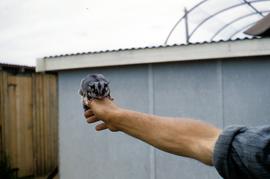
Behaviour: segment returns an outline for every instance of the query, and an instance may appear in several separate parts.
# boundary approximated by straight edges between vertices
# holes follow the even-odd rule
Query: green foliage
[[[6,154],[2,152],[0,156],[0,179],[15,179],[17,178],[15,174],[15,170],[11,168],[11,166],[9,160],[9,159]]]

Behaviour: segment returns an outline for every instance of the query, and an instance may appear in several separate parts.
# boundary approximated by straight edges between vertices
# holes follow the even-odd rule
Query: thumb
[[[86,106],[87,105],[90,109],[91,107],[91,102],[94,100],[89,100],[87,98],[84,102]]]

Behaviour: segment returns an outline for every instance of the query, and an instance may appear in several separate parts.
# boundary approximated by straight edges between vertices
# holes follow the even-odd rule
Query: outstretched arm
[[[162,117],[133,111],[121,108],[117,106],[111,101],[108,98],[103,100],[94,100],[88,103],[90,109],[84,113],[88,123],[93,123],[101,120],[103,123],[97,125],[96,130],[100,131],[108,128],[112,131],[121,131],[125,133],[148,143],[162,150],[170,153],[195,159],[200,161],[208,165],[212,165],[212,159],[214,147],[221,130],[211,125],[201,121],[187,118],[180,118]]]

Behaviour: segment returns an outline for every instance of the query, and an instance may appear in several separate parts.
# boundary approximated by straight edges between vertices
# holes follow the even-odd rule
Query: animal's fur
[[[79,93],[83,98],[83,106],[86,111],[88,108],[86,104],[85,106],[85,102],[86,100],[99,99],[108,98],[112,100],[111,96],[110,95],[109,81],[101,74],[90,74],[81,80],[80,90],[79,88]]]

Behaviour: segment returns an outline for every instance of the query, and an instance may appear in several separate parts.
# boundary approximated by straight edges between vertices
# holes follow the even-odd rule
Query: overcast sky
[[[183,14],[183,9],[185,6],[189,8],[194,4],[199,0],[104,0],[0,0],[0,62],[34,65],[36,58],[53,55],[110,49],[151,46],[163,44],[171,28]],[[170,43],[182,42],[175,37]]]

